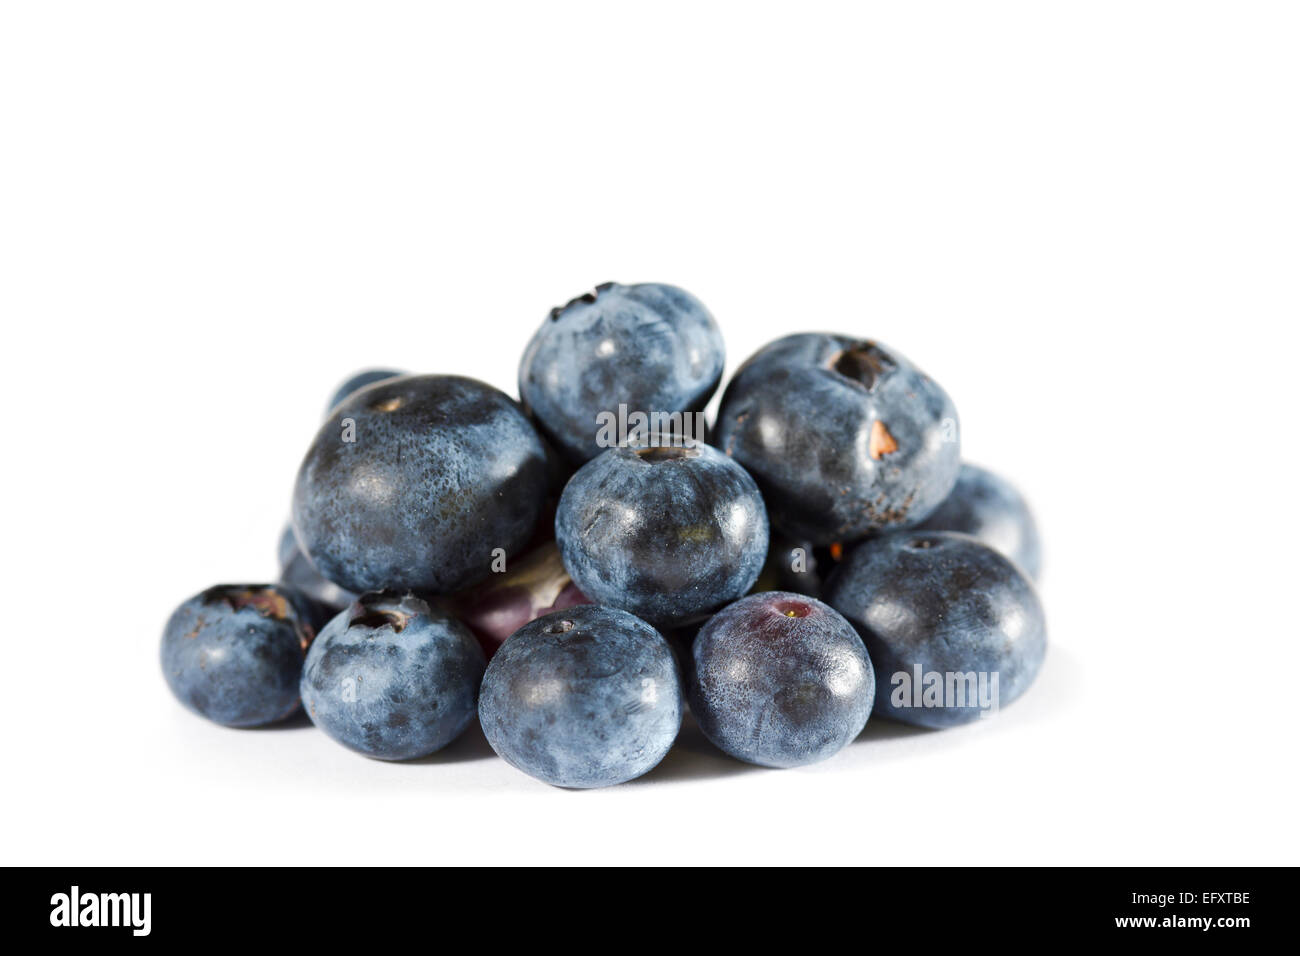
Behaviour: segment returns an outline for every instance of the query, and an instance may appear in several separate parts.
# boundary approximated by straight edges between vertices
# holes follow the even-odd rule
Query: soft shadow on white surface
[[[488,742],[476,718],[471,724],[458,738],[436,753],[404,762],[409,765],[432,765],[458,763],[491,759],[499,759]]]
[[[239,728],[240,732],[263,733],[273,733],[309,729],[315,729],[313,723],[301,708],[292,715],[279,722],[263,726],[244,728]]]

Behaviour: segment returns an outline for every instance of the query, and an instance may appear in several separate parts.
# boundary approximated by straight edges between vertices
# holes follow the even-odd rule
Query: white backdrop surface
[[[1284,3],[644,4],[117,3],[17,3],[0,8],[0,323],[3,327],[5,632],[0,853],[8,863],[1296,863],[1297,573],[1295,370],[1300,204],[1298,14]],[[960,408],[966,456],[1014,478],[1034,503],[1045,539],[1050,655],[1037,685],[993,720],[942,733],[918,733],[876,722],[838,758],[803,770],[767,771],[728,761],[691,730],[661,767],[636,783],[596,793],[552,790],[496,760],[476,729],[440,756],[397,766],[348,753],[307,725],[239,733],[203,723],[170,699],[156,662],[159,632],[175,603],[216,581],[270,578],[295,470],[333,385],[357,367],[383,365],[475,375],[512,392],[521,348],[549,307],[607,279],[674,282],[698,294],[724,327],[730,370],[766,340],[796,330],[844,331],[890,342],[942,382]]]

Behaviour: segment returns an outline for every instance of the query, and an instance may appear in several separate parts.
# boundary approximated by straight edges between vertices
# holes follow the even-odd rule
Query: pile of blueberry
[[[607,284],[550,312],[526,349],[519,372],[520,401],[469,377],[368,370],[341,386],[298,471],[278,584],[214,586],[183,603],[171,616],[162,639],[162,667],[173,693],[190,709],[222,725],[247,728],[281,720],[301,708],[330,737],[369,757],[398,761],[430,754],[457,738],[477,716],[494,751],[520,770],[558,787],[596,787],[628,781],[652,769],[672,747],[687,705],[708,739],[739,760],[785,768],[828,758],[859,735],[871,714],[935,729],[975,720],[1016,699],[1034,679],[1045,652],[1045,623],[1034,585],[1040,554],[1034,522],[1021,496],[1004,479],[961,462],[957,414],[945,391],[903,356],[875,342],[832,334],[795,334],[770,343],[745,362],[728,385],[711,429],[701,413],[721,381],[725,348],[716,322],[696,298],[672,286]]]

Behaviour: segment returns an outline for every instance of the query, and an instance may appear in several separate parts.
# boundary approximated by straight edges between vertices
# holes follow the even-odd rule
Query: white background
[[[0,317],[4,388],[0,848],[4,863],[1297,863],[1296,332],[1300,243],[1299,24],[1294,6],[1261,3],[551,4],[227,3],[8,3],[0,8]],[[693,734],[643,781],[601,792],[563,792],[532,781],[493,757],[476,729],[439,757],[400,766],[364,760],[307,726],[240,732],[205,724],[170,699],[156,663],[160,630],[175,603],[217,581],[270,578],[295,470],[333,385],[355,368],[378,364],[475,375],[513,392],[518,355],[549,307],[605,280],[675,282],[704,299],[727,335],[729,369],[773,336],[813,328],[882,338],[918,362],[956,399],[967,456],[1013,477],[1033,500],[1046,540],[1050,656],[1033,691],[990,722],[935,734],[875,723],[835,760],[801,770],[767,772],[727,760]]]

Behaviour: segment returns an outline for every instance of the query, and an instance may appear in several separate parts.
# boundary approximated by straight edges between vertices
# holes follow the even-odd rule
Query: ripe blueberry
[[[353,592],[391,588],[447,593],[470,585],[488,574],[498,550],[513,555],[528,542],[544,506],[548,481],[544,450],[536,432],[515,403],[497,389],[468,378],[430,375],[401,377],[372,385],[343,400],[321,427],[300,468],[294,492],[293,519],[297,537],[316,569],[326,578]]]
[[[323,628],[307,655],[300,684],[303,704],[313,722],[335,740],[369,757],[399,761],[433,753],[455,739],[475,717],[479,684],[485,667],[484,653],[469,628],[413,593],[375,592],[364,594]]]
[[[652,626],[624,611],[586,604],[550,614],[529,623],[509,638],[490,662],[482,685],[479,707],[480,723],[493,749],[511,765],[540,780],[560,787],[587,788],[614,785],[642,775],[657,765],[671,747],[680,727],[682,707],[680,676],[669,645]]]
[[[706,736],[728,754],[751,763],[773,767],[791,767],[819,761],[832,756],[858,736],[871,713],[875,684],[872,663],[855,629],[837,611],[815,599],[790,592],[755,593],[734,603],[712,617],[695,638],[689,690],[691,709]]]
[[[315,635],[314,618],[317,611],[296,591],[279,585],[219,585],[190,598],[178,607],[166,624],[161,645],[161,661],[165,679],[176,698],[189,709],[219,724],[234,727],[254,727],[279,721],[296,711],[299,703],[298,682],[307,648]]]
[[[565,566],[578,588],[596,603],[622,608],[658,626],[674,626],[705,614],[745,594],[755,582],[766,558],[769,530],[763,501],[753,479],[738,465],[707,444],[689,443],[678,446],[613,447],[583,466],[566,486],[557,509],[556,538]]]
[[[1032,584],[1011,560],[975,539],[959,533],[909,530],[892,533],[861,543],[831,575],[825,599],[860,631],[876,669],[875,713],[903,722],[936,729],[968,722],[1014,701],[1030,686],[1040,667],[1047,647],[1044,614]]]
[[[774,526],[790,536],[821,545],[854,540],[884,529],[912,525],[924,519],[950,492],[958,474],[960,449],[956,411],[944,390],[900,355],[876,343],[829,334],[797,334],[767,344],[741,367],[724,394],[715,429],[714,443],[752,472],[762,489]]]
[[[725,357],[722,335],[711,315],[697,299],[681,289],[661,284],[623,285],[608,282],[552,311],[533,337],[522,358],[519,374],[519,394],[546,434],[570,459],[579,464],[595,457],[603,450],[598,441],[598,415],[604,411],[616,415],[622,403],[629,413],[688,413],[702,410],[719,384]]]

